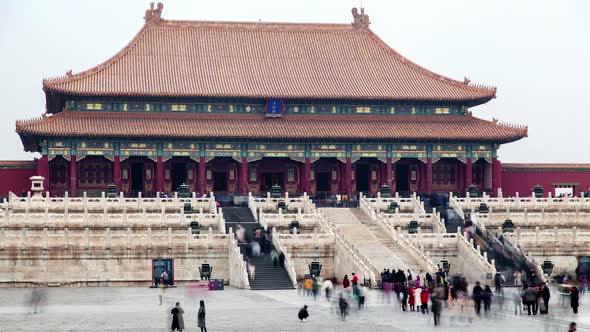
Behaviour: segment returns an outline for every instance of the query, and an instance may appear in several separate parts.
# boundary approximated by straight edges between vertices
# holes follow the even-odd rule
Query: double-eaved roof
[[[301,115],[285,114],[281,119],[266,119],[263,114],[197,114],[93,112],[68,111],[64,106],[65,98],[89,98],[124,99],[129,96],[136,100],[208,98],[253,99],[312,100],[361,103],[411,103],[472,106],[484,103],[495,97],[496,89],[447,78],[416,65],[392,49],[368,28],[368,17],[356,14],[353,24],[315,24],[184,21],[163,20],[160,16],[162,9],[161,5],[146,12],[146,23],[129,44],[109,60],[95,67],[77,74],[68,73],[63,77],[44,80],[43,85],[49,103],[60,107],[48,107],[48,113],[58,113],[37,119],[18,121],[16,128],[28,150],[39,149],[34,137],[67,136],[90,137],[120,137],[284,139],[425,140],[458,140],[508,142],[527,136],[527,129],[478,119],[470,115]]]

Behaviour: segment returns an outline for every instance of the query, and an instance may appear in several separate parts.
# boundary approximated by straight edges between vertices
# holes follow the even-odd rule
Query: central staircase
[[[252,262],[255,267],[255,279],[249,279],[250,288],[253,290],[267,290],[294,289],[293,283],[285,269],[279,266],[274,267],[270,255],[270,251],[257,257],[252,258]],[[254,218],[249,208],[245,207],[227,207],[222,210],[225,221],[226,231],[228,233],[231,226],[235,234],[238,225],[241,225],[245,230],[248,238],[253,238],[255,229],[262,227]],[[244,257],[245,262],[248,259],[246,253],[247,243],[243,242],[239,242],[240,251]],[[270,245],[270,250],[274,249],[274,245]]]

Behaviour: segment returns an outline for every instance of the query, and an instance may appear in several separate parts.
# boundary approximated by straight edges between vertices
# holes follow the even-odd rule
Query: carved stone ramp
[[[330,223],[334,225],[335,230],[365,258],[373,269],[377,276],[385,269],[400,269],[405,270],[409,269],[415,273],[420,270],[420,266],[412,258],[408,256],[385,234],[375,225],[371,225],[369,219],[365,220],[360,213],[358,218],[356,212],[363,212],[358,209],[332,208],[322,208],[321,211],[327,218]]]

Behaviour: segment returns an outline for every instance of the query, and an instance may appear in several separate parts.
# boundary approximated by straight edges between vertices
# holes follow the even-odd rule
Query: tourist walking
[[[308,308],[307,305],[305,305],[299,310],[298,315],[298,317],[300,321],[305,321],[309,316],[307,308]]]
[[[477,315],[480,315],[481,305],[481,304],[483,297],[483,290],[481,286],[480,285],[480,281],[476,282],[476,286],[474,286],[472,294],[472,299],[473,297],[475,307],[475,311]]]
[[[441,300],[436,293],[434,293],[431,298],[431,310],[433,314],[434,320],[434,325],[436,326],[440,324],[440,316],[442,309],[442,302]]]
[[[573,310],[573,313],[576,314],[578,313],[579,301],[579,292],[578,290],[575,286],[571,288],[570,295],[570,303]]]
[[[166,287],[168,286],[169,278],[168,274],[166,270],[164,270],[161,274],[161,283]]]
[[[366,292],[365,287],[366,286],[362,285],[358,287],[358,309],[360,310],[364,308],[365,300],[365,296]]]
[[[518,313],[522,314],[522,309],[523,299],[522,295],[518,292],[514,292],[513,295],[513,300],[515,315],[519,314]]]
[[[513,285],[518,287],[522,286],[521,281],[521,272],[518,270],[516,270],[513,275],[514,278]]]
[[[344,289],[346,290],[350,285],[350,280],[348,279],[348,275],[345,275],[342,283]]]
[[[206,321],[205,319],[206,315],[204,302],[202,299],[200,302],[200,306],[198,312],[198,327],[200,328],[201,332],[207,332],[206,325]]]
[[[423,314],[428,314],[428,306],[429,292],[427,287],[425,286],[424,286],[420,294],[421,310]]]
[[[523,295],[524,303],[527,307],[527,309],[528,315],[532,315],[530,314],[536,315],[536,308],[537,296],[536,292],[533,288],[529,287],[528,288],[528,284],[523,284]]]
[[[411,312],[415,311],[415,289],[412,285],[408,290],[407,297],[408,295],[408,302],[410,309]]]
[[[324,288],[326,297],[329,301],[330,300],[333,288],[333,284],[329,279],[325,279],[322,286]]]
[[[575,322],[571,322],[569,326],[568,332],[573,332],[577,331],[577,324]]]
[[[348,313],[348,303],[343,293],[340,293],[339,301],[339,305],[341,318],[344,321]]]
[[[504,276],[499,272],[497,272],[494,278],[495,287],[495,291],[496,293],[500,293],[502,290],[505,280]]]
[[[179,303],[177,302],[175,306],[171,311],[172,317],[172,322],[171,329],[173,332],[177,330],[180,332],[184,329],[184,322],[183,317],[184,311],[181,307]]]
[[[165,294],[166,289],[164,285],[160,285],[159,288],[159,296],[158,294],[159,300],[159,305],[162,305],[163,302],[163,298]]]
[[[542,286],[541,293],[541,297],[543,301],[543,305],[540,311],[541,314],[548,314],[549,306],[548,307],[550,296],[550,291],[546,283],[543,283]]]
[[[484,313],[487,315],[491,308],[491,304],[493,295],[492,291],[490,287],[486,285],[483,292],[482,297],[482,298],[484,305]]]

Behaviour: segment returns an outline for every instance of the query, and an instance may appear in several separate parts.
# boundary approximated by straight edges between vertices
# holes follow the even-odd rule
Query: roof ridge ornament
[[[162,20],[161,15],[161,14],[163,10],[163,5],[160,1],[157,5],[155,9],[154,7],[154,3],[152,1],[150,4],[150,9],[146,10],[144,18],[146,22],[147,23],[154,22],[152,23],[157,23],[161,21]]]
[[[361,29],[365,29],[369,27],[370,23],[369,15],[365,14],[365,10],[362,6],[360,9],[360,14],[359,11],[356,7],[353,7],[352,10],[353,20],[352,25],[357,28]]]

